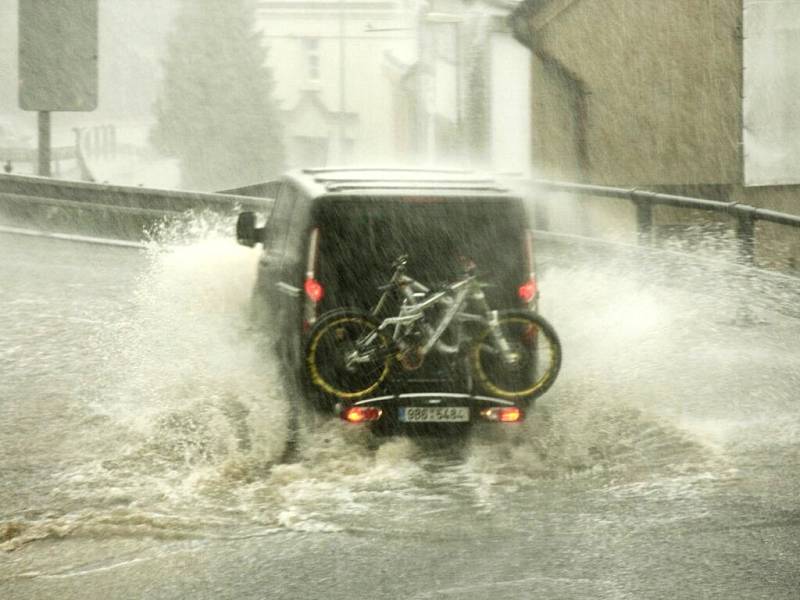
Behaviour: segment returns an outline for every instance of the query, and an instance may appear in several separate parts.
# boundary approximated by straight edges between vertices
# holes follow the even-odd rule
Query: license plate
[[[425,407],[399,407],[399,419],[403,422],[431,422],[435,423],[446,422],[465,422],[469,421],[469,407],[453,407],[427,406]]]

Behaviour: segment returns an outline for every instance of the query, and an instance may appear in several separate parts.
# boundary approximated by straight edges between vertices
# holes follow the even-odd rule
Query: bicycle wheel
[[[356,400],[374,391],[387,376],[390,369],[391,354],[389,350],[390,338],[378,329],[378,322],[367,313],[353,309],[332,311],[321,318],[312,329],[306,349],[306,367],[311,382],[325,392],[341,399]]]
[[[561,346],[554,328],[536,313],[522,310],[506,310],[498,313],[498,331],[508,344],[508,352],[503,353],[491,327],[487,325],[473,341],[471,349],[471,362],[476,381],[488,394],[512,400],[523,399],[530,400],[543,394],[555,380],[561,365]]]

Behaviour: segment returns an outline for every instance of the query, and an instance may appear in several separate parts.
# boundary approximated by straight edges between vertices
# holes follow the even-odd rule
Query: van
[[[256,309],[275,338],[277,352],[286,372],[298,381],[318,407],[334,408],[341,414],[347,407],[310,386],[304,367],[304,348],[310,331],[321,315],[342,307],[368,310],[375,305],[392,272],[392,263],[402,254],[409,274],[433,290],[453,280],[462,259],[469,256],[484,283],[487,302],[494,309],[513,308],[535,310],[538,294],[529,221],[523,201],[493,179],[463,170],[353,169],[306,169],[289,172],[275,185],[275,202],[264,226],[258,226],[258,217],[251,212],[241,213],[237,225],[237,241],[245,246],[263,245],[254,293]],[[410,368],[375,393],[386,405],[401,397],[412,403],[448,404],[452,398],[474,396],[462,367],[445,358],[432,355],[418,368]],[[480,402],[501,406],[509,403],[485,397]]]

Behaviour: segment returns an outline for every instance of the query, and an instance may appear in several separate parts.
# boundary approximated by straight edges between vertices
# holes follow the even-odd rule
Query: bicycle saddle
[[[395,259],[392,264],[392,269],[395,270],[400,268],[404,268],[407,264],[408,260],[408,254],[402,254]]]

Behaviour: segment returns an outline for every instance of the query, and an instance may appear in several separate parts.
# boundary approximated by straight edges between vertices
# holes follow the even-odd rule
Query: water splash
[[[205,215],[156,232],[147,250],[145,265],[115,319],[106,321],[90,347],[102,357],[100,370],[88,374],[78,435],[88,436],[85,450],[58,473],[40,506],[2,517],[0,546],[10,550],[37,539],[68,536],[235,537],[286,529],[318,533],[389,529],[397,536],[424,532],[433,519],[455,526],[474,511],[487,517],[516,504],[521,510],[546,487],[579,485],[618,498],[640,495],[689,498],[736,476],[737,448],[763,449],[767,444],[797,444],[796,409],[792,404],[797,378],[796,323],[786,316],[786,306],[800,296],[797,285],[756,275],[750,304],[762,324],[742,325],[733,316],[742,296],[730,291],[730,270],[674,261],[671,254],[643,262],[640,256],[566,253],[560,244],[539,244],[543,313],[559,330],[566,354],[561,378],[520,427],[478,429],[466,444],[443,439],[432,445],[402,437],[379,442],[367,431],[338,421],[303,418],[296,461],[282,464],[289,410],[298,399],[283,387],[279,368],[268,352],[269,338],[248,318],[258,252],[234,244],[231,218]]]

